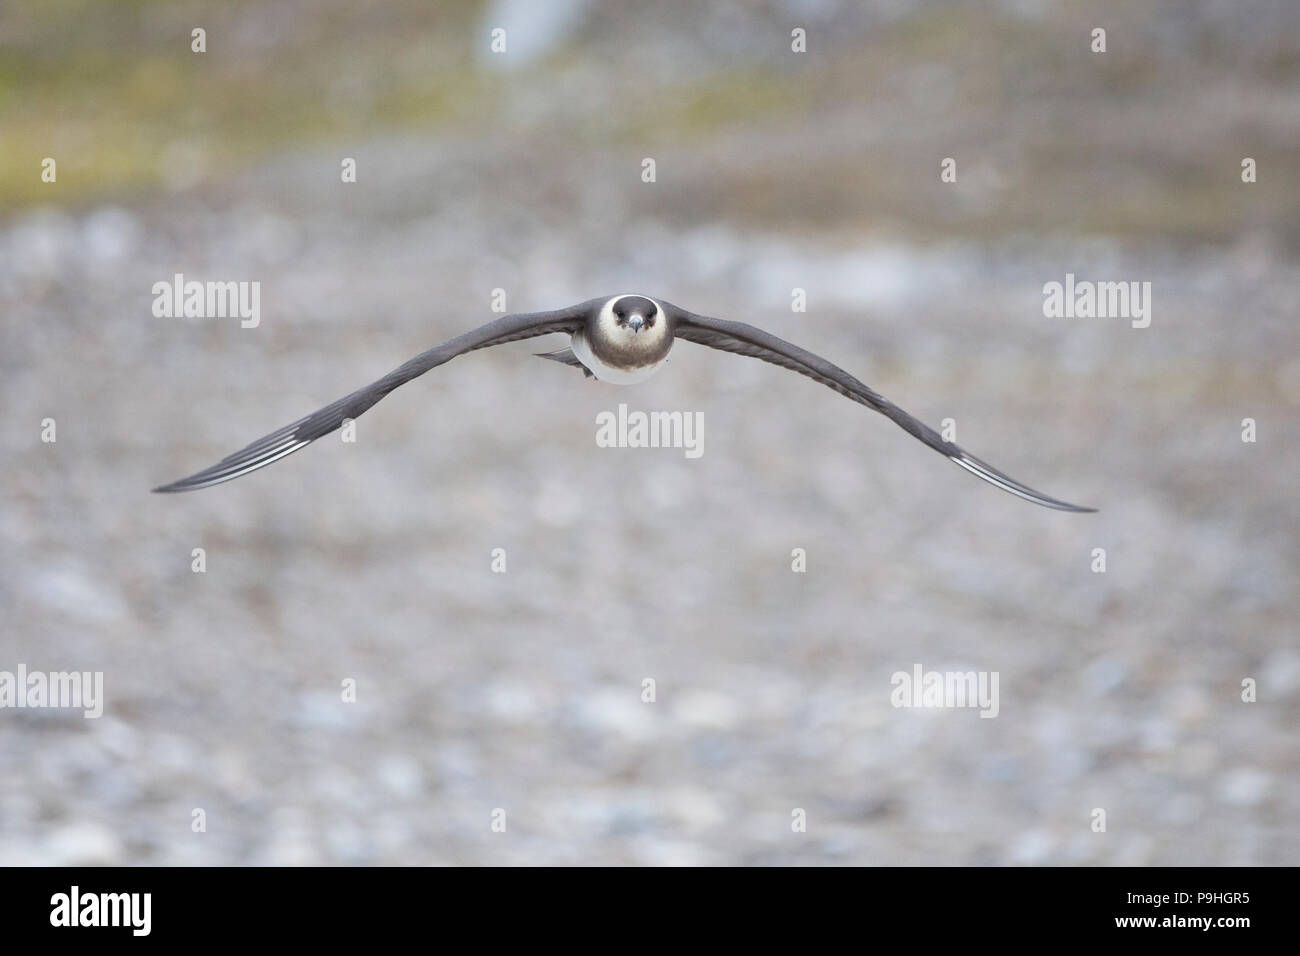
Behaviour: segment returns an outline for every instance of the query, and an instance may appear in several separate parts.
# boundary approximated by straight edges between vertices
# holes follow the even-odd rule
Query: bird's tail
[[[594,377],[591,371],[587,369],[575,355],[571,348],[567,347],[556,351],[544,353],[533,353],[538,357],[551,360],[559,363],[582,369],[587,378]]]

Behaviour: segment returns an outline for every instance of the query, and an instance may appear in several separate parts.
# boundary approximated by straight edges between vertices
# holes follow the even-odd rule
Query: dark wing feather
[[[865,406],[886,416],[910,434],[968,471],[1002,489],[1027,500],[1053,509],[1076,512],[1091,512],[1097,510],[1067,503],[1033,490],[942,438],[940,434],[891,402],[839,367],[812,353],[751,325],[699,315],[675,308],[675,337],[725,351],[756,358],[802,374]]]
[[[298,450],[318,438],[339,428],[345,419],[355,419],[399,386],[464,353],[513,341],[556,332],[572,332],[581,327],[590,304],[583,303],[563,310],[505,316],[425,351],[378,380],[256,441],[213,466],[181,480],[155,488],[155,492],[170,493],[193,490],[227,481],[265,466]]]

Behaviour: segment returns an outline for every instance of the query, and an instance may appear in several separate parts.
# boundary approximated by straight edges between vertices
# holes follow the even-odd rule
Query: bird
[[[536,356],[583,370],[586,377],[618,385],[636,384],[653,375],[666,361],[675,341],[679,339],[771,363],[809,378],[886,417],[915,438],[969,472],[1000,489],[1041,506],[1067,512],[1096,512],[1040,493],[972,455],[826,359],[752,325],[694,313],[661,299],[631,293],[595,298],[558,310],[506,315],[428,349],[376,381],[252,443],[202,471],[152,490],[161,494],[197,490],[235,479],[282,459],[358,417],[398,387],[459,356],[501,344],[560,332],[570,335],[569,347]]]

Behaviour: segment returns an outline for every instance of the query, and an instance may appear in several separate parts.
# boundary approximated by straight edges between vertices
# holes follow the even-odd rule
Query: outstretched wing
[[[869,408],[886,416],[910,434],[968,471],[1004,490],[1034,503],[1059,510],[1075,512],[1091,512],[1097,510],[1067,503],[1035,491],[966,452],[954,443],[945,441],[940,434],[903,410],[837,366],[812,353],[751,325],[699,315],[674,307],[676,337],[725,351],[756,358],[802,374]]]
[[[399,386],[464,353],[513,341],[551,333],[576,331],[583,323],[589,303],[581,304],[557,311],[507,315],[425,351],[378,380],[256,441],[212,466],[189,477],[152,489],[156,492],[171,493],[198,489],[230,480],[265,466],[298,450],[318,438],[339,428],[345,419],[355,419]]]

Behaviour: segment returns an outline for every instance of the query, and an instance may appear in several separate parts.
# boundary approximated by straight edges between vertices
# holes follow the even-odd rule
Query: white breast
[[[579,332],[571,336],[571,348],[574,354],[594,375],[598,379],[609,383],[622,385],[638,383],[647,379],[664,364],[666,358],[651,364],[632,369],[616,368],[607,365],[594,355],[583,334]]]

